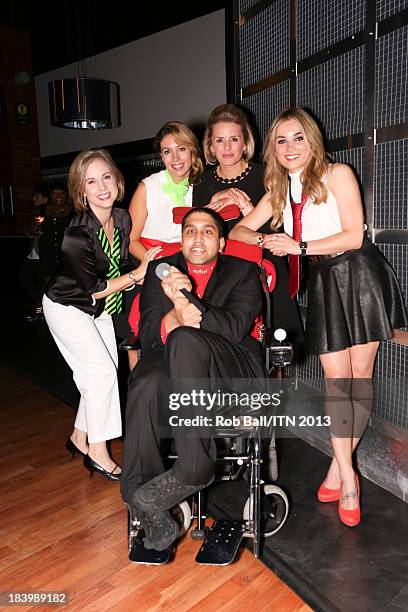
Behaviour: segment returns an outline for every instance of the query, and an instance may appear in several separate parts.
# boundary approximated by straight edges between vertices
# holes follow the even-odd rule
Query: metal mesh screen
[[[401,124],[408,121],[408,112],[407,99],[408,87],[407,83],[408,77],[408,25],[379,38],[376,42],[375,98],[375,123],[377,128]]]
[[[308,356],[307,359],[287,368],[287,375],[307,384],[311,385],[315,388],[324,389],[323,372],[318,356]]]
[[[248,20],[241,29],[240,44],[241,82],[243,88],[258,82],[271,75],[287,67],[289,60],[289,3],[285,0],[279,0],[259,13],[253,18]]]
[[[374,186],[374,209],[373,213],[374,227],[385,229],[408,229],[408,177],[407,173],[408,155],[408,139],[382,143],[376,146]]]
[[[376,15],[377,13],[377,21],[380,21],[399,12],[404,9],[408,7],[408,0],[377,0]]]
[[[333,157],[336,162],[346,163],[352,167],[358,176],[362,183],[364,179],[363,175],[364,153],[364,147],[359,147],[357,148],[333,152]]]
[[[319,118],[326,129],[327,138],[331,139],[362,132],[363,128],[363,112],[364,76],[363,72],[364,60],[364,49],[362,46],[302,73],[298,77],[297,101],[299,105],[309,108]]]
[[[359,0],[347,0],[326,2],[328,0],[298,0],[297,7],[297,35],[296,46],[297,60],[299,61],[308,57],[319,51],[328,47],[364,29],[365,25],[365,1]]]
[[[289,81],[284,81],[277,85],[247,97],[243,101],[245,106],[252,114],[256,119],[256,125],[262,144],[273,120],[279,113],[290,105],[289,88]]]
[[[240,0],[239,2],[239,6],[240,14],[243,14],[255,5],[256,5],[259,0]]]
[[[408,347],[389,341],[382,343],[379,352],[374,373],[376,394],[373,412],[379,416],[407,430],[408,426]]]
[[[378,244],[377,246],[381,251],[392,266],[398,278],[405,301],[406,305],[408,305],[408,246],[400,244]]]

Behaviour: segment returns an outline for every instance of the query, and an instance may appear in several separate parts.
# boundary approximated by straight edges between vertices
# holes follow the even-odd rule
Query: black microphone
[[[202,314],[206,312],[206,308],[196,296],[183,287],[180,291]],[[170,270],[171,266],[165,262],[163,262],[158,264],[155,270],[156,275],[161,281],[165,278],[170,274]]]

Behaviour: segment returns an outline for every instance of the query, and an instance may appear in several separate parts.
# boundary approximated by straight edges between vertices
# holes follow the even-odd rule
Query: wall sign
[[[26,101],[22,100],[18,100],[15,104],[15,115],[17,123],[22,125],[26,125],[30,123],[30,109]]]

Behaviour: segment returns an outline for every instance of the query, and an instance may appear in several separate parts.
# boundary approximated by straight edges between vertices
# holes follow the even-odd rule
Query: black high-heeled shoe
[[[121,477],[121,473],[117,474],[113,473],[118,466],[118,464],[114,464],[116,465],[110,473],[98,464],[88,455],[85,455],[83,463],[85,468],[89,470],[90,474],[90,479],[92,479],[95,471],[99,473],[106,479],[112,481],[120,481]]]
[[[66,442],[65,447],[68,452],[72,454],[72,460],[74,460],[76,456],[77,455],[81,455],[79,456],[85,457],[86,453],[85,453],[78,448],[72,441],[70,437],[69,437]]]

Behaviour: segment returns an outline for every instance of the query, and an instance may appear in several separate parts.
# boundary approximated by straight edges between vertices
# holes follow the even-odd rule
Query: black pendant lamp
[[[108,129],[120,127],[119,84],[101,79],[79,77],[54,80],[48,83],[49,95],[51,124],[57,127],[80,129]]]

